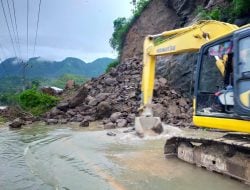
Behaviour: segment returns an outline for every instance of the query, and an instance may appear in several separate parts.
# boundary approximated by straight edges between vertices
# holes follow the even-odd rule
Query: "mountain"
[[[0,63],[0,77],[13,76],[22,76],[23,67],[26,63],[26,78],[35,78],[39,77],[46,78],[56,78],[65,74],[69,74],[80,75],[84,76],[88,78],[92,77],[96,77],[104,73],[107,66],[115,59],[107,58],[100,58],[92,62],[87,63],[77,58],[69,57],[61,61],[52,61],[46,60],[40,57],[34,57],[36,58],[31,58],[25,63],[20,60],[16,58],[9,58]]]

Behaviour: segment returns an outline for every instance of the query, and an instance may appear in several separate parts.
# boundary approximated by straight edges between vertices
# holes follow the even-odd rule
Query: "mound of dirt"
[[[45,115],[45,120],[48,124],[74,122],[80,122],[80,125],[84,127],[88,126],[89,122],[97,120],[102,120],[105,128],[125,127],[133,124],[136,115],[138,117],[138,108],[140,107],[141,99],[141,93],[140,88],[142,69],[142,63],[140,59],[135,57],[127,60],[111,70],[110,72],[99,77],[91,80],[82,86],[80,88],[73,97],[70,98],[61,102],[53,109]],[[155,116],[161,117],[163,121],[169,124],[173,124],[179,126],[191,126],[191,117],[192,113],[190,100],[182,97],[179,93],[169,87],[167,79],[161,78],[157,78],[155,81],[154,98],[153,108]]]

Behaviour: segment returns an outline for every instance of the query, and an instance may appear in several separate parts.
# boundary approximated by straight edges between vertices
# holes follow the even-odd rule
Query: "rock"
[[[179,105],[183,107],[187,106],[187,102],[184,98],[180,98],[178,102],[179,102]]]
[[[88,103],[89,106],[96,106],[99,102],[98,103],[97,99],[94,98],[90,99],[90,101]]]
[[[135,128],[133,128],[123,131],[123,133],[128,133],[135,132]]]
[[[115,77],[118,75],[118,74],[114,68],[112,68],[110,72],[109,71],[110,76]]]
[[[51,116],[56,116],[62,114],[60,113],[64,113],[62,111],[56,108],[53,108],[50,113]]]
[[[116,136],[116,134],[112,132],[107,132],[107,135],[110,136]]]
[[[105,84],[110,86],[113,85],[117,84],[117,82],[115,78],[106,78],[104,82],[105,82]]]
[[[114,123],[110,122],[104,125],[104,129],[112,129],[116,128],[116,125]]]
[[[158,80],[156,79],[155,78],[154,87],[154,91],[156,91],[157,92],[160,88],[160,84]]]
[[[72,110],[68,110],[66,113],[71,116],[75,116],[77,114]]]
[[[155,133],[160,134],[164,131],[163,130],[162,122],[160,121],[156,123],[152,129]]]
[[[116,121],[117,125],[118,128],[122,128],[127,126],[127,120],[125,119],[119,119]]]
[[[90,122],[94,121],[95,119],[91,116],[86,116],[85,115],[84,120],[86,120]]]
[[[104,125],[110,122],[110,120],[108,119],[103,119],[102,122]]]
[[[62,124],[67,124],[68,122],[68,120],[66,119],[63,119],[59,120],[59,123]]]
[[[69,104],[66,102],[62,102],[58,104],[57,107],[58,109],[64,112],[67,111],[68,107],[69,109]]]
[[[114,124],[116,121],[117,120],[122,116],[122,113],[120,112],[117,112],[113,113],[110,117],[110,119]]]
[[[82,86],[76,95],[71,99],[70,99],[69,103],[69,107],[71,108],[75,108],[75,107],[80,105],[82,102],[83,104],[83,102],[88,95],[88,89],[84,86]]]
[[[163,105],[158,103],[159,104],[154,104],[152,105],[153,115],[156,117],[161,117],[159,118],[163,119],[167,111],[167,110]]]
[[[109,93],[101,93],[97,95],[96,98],[96,99],[98,103],[103,101],[111,94]]]
[[[162,84],[162,86],[166,85],[167,81],[166,79],[161,77],[161,78],[158,79],[158,80],[161,86]]]
[[[88,120],[84,120],[78,125],[81,127],[89,127],[89,121]]]
[[[21,126],[25,124],[24,121],[19,118],[16,118],[14,121],[9,124],[9,127],[12,128],[21,128]]]
[[[48,119],[45,121],[47,125],[56,124],[58,123],[58,120],[56,119]]]
[[[127,117],[128,124],[129,123],[134,123],[135,121],[135,114],[129,114]]]
[[[82,115],[78,114],[75,116],[77,118],[75,119],[77,122],[81,122],[85,119],[84,118]]]
[[[131,92],[130,92],[128,96],[130,97],[128,98],[132,98],[136,97],[136,93],[137,92],[133,91]]]
[[[98,119],[102,119],[106,117],[106,118],[109,117],[110,117],[112,110],[112,108],[109,102],[104,101],[100,103],[99,103],[97,107],[97,112],[96,114]]]
[[[169,104],[168,111],[168,112],[174,115],[178,115],[180,111],[179,110],[177,105],[173,103],[170,105]]]
[[[75,87],[75,81],[73,80],[68,80],[65,86],[65,89],[74,89]]]

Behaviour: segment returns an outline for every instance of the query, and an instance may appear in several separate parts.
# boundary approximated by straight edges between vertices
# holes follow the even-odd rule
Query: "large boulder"
[[[98,103],[103,101],[107,99],[106,98],[111,94],[109,93],[101,93],[97,95],[96,98],[96,99]]]
[[[16,118],[14,121],[9,124],[9,127],[12,128],[21,128],[21,126],[25,124],[25,122],[19,118]]]
[[[105,79],[105,81],[104,81],[106,85],[110,85],[109,86],[117,84],[117,80],[114,78],[110,78],[112,77]]]
[[[68,110],[67,109],[69,108],[69,103],[67,102],[62,102],[58,104],[57,107],[58,109],[64,112]]]
[[[104,129],[112,129],[116,128],[116,124],[115,124],[111,122],[108,123],[104,125]]]
[[[115,122],[117,123],[117,127],[120,128],[127,127],[127,120],[125,119],[119,119]]]
[[[85,99],[88,95],[88,89],[84,86],[82,86],[76,95],[71,99],[70,99],[69,103],[69,107],[72,108],[76,108],[74,107],[78,106],[83,103]]]
[[[97,112],[96,114],[98,119],[101,119],[110,117],[110,116],[112,112],[112,108],[109,102],[104,101],[100,103],[99,103],[97,107]]]
[[[116,112],[114,113],[110,116],[110,120],[114,123],[122,116],[122,113],[120,112]]]

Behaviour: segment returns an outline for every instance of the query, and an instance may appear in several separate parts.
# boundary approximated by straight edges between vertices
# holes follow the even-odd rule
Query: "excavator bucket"
[[[143,137],[146,135],[154,135],[159,134],[163,132],[163,128],[161,120],[159,117],[154,117],[150,116],[150,117],[145,116],[135,117],[135,129],[138,136]]]

